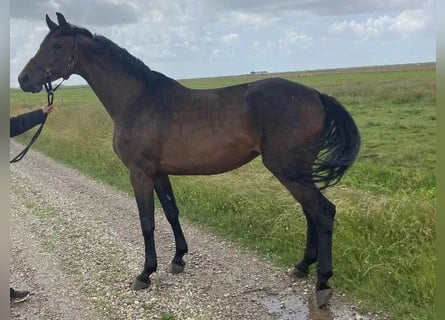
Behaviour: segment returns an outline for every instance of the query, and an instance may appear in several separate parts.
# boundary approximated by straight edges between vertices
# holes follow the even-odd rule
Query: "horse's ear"
[[[58,27],[58,25],[50,19],[48,15],[46,13],[46,21],[48,26],[50,30],[53,30]]]
[[[67,23],[64,16],[60,13],[58,12],[56,13],[59,25],[60,26],[66,25]]]

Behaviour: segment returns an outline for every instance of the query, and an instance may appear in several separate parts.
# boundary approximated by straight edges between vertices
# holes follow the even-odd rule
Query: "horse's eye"
[[[53,49],[57,50],[62,48],[61,44],[57,43],[56,42],[53,46]]]

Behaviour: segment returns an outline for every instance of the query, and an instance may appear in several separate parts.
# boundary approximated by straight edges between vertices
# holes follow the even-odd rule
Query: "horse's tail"
[[[359,131],[353,119],[347,110],[334,98],[322,93],[318,93],[326,111],[324,130],[313,146],[313,150],[320,150],[313,167],[312,180],[319,185],[319,190],[336,184],[342,177],[346,171],[354,162],[359,152],[361,139]]]

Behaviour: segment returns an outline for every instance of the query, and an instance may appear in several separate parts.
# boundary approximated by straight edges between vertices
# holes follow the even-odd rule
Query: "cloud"
[[[296,48],[294,47],[307,49],[311,46],[313,42],[313,38],[312,37],[305,34],[294,32],[296,31],[289,31],[287,32],[286,32],[284,37],[279,40],[279,43],[280,47],[285,48]]]
[[[329,30],[334,33],[340,33],[348,30],[352,31],[358,35],[363,36],[376,36],[387,30],[394,19],[389,17],[387,15],[375,18],[369,18],[364,22],[358,22],[354,20],[345,20],[339,23],[337,22],[333,23]]]
[[[244,18],[246,23],[249,18],[253,18],[252,25],[259,22],[263,24],[270,20],[279,20],[284,16],[304,16],[308,14],[326,16],[361,14],[378,14],[384,12],[399,12],[407,10],[416,10],[432,4],[435,0],[363,0],[359,1],[353,0],[278,0],[274,1],[266,0],[227,0],[223,1],[217,0],[208,0],[203,3],[199,0],[191,0],[178,2],[163,0],[131,0],[127,1],[109,0],[44,0],[34,1],[31,6],[29,0],[12,0],[10,4],[11,18],[29,19],[34,20],[43,19],[42,13],[53,15],[58,11],[70,16],[80,24],[84,23],[99,26],[133,23],[148,16],[165,21],[171,19],[170,13],[174,16],[194,20],[198,15],[201,19],[206,16],[210,19],[225,16],[231,16],[241,22]]]
[[[236,33],[230,33],[225,35],[220,38],[220,42],[226,45],[231,45],[237,43],[239,39],[239,35]]]
[[[13,18],[31,20],[42,20],[45,18],[44,13],[50,13],[55,12],[59,10],[60,6],[59,4],[51,0],[47,0],[35,1],[31,4],[28,0],[14,0],[10,2],[10,17]]]
[[[55,13],[60,12],[65,15],[68,22],[76,20],[76,24],[86,24],[98,26],[107,26],[112,25],[133,23],[137,22],[136,7],[130,3],[122,2],[118,2],[111,0],[78,0],[74,1],[68,0],[48,0],[34,1],[31,6],[28,0],[16,0],[11,1],[10,14],[12,18],[32,20],[44,20],[46,13],[55,20]]]
[[[424,29],[431,19],[431,17],[422,13],[424,12],[416,11],[406,11],[403,12],[393,20],[389,27],[390,30],[398,33],[405,34],[416,32]]]
[[[417,11],[405,11],[394,17],[386,15],[373,18],[374,17],[369,18],[365,21],[360,22],[355,20],[344,20],[341,22],[334,22],[329,28],[329,32],[336,34],[351,31],[359,36],[366,37],[380,36],[388,32],[398,33],[404,37],[410,36],[409,35],[423,30],[429,24],[431,17],[421,11],[415,10]]]
[[[116,2],[108,0],[78,0],[74,1],[70,0],[59,0],[61,5],[61,12],[71,13],[72,12],[77,14],[70,15],[70,19],[75,20],[80,24],[86,23],[90,25],[101,26],[106,26],[136,23],[138,19],[137,20],[136,8],[132,5],[126,2]],[[82,10],[76,8],[80,6]]]
[[[256,29],[259,29],[273,25],[282,20],[282,16],[275,16],[272,14],[267,13],[247,12],[231,12],[229,13],[220,15],[220,16],[217,22],[219,25],[223,25],[227,26],[231,28],[235,28],[252,27]]]
[[[223,49],[221,49],[217,48],[212,51],[209,58],[211,59],[209,60],[213,60],[230,59],[234,57],[234,56],[233,52]]]
[[[427,3],[432,0],[363,0],[359,1],[353,0],[342,0],[338,1],[322,0],[310,1],[312,2],[300,1],[296,1],[302,3],[302,5],[305,9],[314,13],[314,14],[326,16],[344,15],[367,14],[378,14],[384,12],[399,12],[405,10],[412,10],[422,8]]]
[[[48,31],[45,21],[45,14],[56,20],[55,12],[62,12],[68,21],[87,28],[93,33],[104,35],[143,61],[154,70],[158,70],[172,76],[185,78],[205,75],[219,75],[235,72],[247,72],[251,69],[281,70],[312,67],[319,68],[328,63],[332,66],[336,61],[331,52],[344,52],[344,46],[360,45],[360,50],[364,50],[363,39],[373,38],[376,44],[369,42],[374,49],[379,42],[391,43],[391,49],[395,52],[405,44],[411,48],[435,53],[435,31],[433,27],[436,9],[434,0],[280,0],[273,1],[267,0],[186,0],[182,1],[168,0],[40,0],[31,4],[29,0],[12,0],[11,5],[10,38],[11,83],[16,85],[18,72],[35,52]],[[375,51],[372,56],[372,62],[383,64],[388,54]],[[368,64],[360,54],[356,64]],[[319,57],[318,53],[329,52],[331,58]],[[420,40],[428,45],[416,45]],[[413,58],[410,60],[426,60],[423,58]]]
[[[315,15],[328,16],[359,14],[378,14],[379,12],[398,11],[420,8],[426,4],[432,0],[363,0],[359,1],[353,0],[314,0],[310,1],[306,0],[279,0],[275,1],[265,0],[224,0],[226,1],[212,0],[213,6],[234,12],[267,13],[274,16],[286,14],[308,12]]]

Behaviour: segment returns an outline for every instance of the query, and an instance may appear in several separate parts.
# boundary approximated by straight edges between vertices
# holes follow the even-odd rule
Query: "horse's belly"
[[[232,170],[239,167],[255,158],[259,153],[251,141],[249,144],[216,144],[212,146],[200,145],[190,146],[187,148],[178,148],[167,152],[163,152],[163,156],[160,160],[159,169],[163,172],[170,174],[186,175],[215,174]]]

